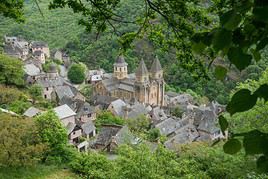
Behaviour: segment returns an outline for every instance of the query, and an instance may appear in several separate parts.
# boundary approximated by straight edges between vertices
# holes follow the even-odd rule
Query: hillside
[[[61,48],[65,46],[68,42],[76,39],[78,34],[79,34],[83,31],[83,27],[79,26],[77,22],[78,15],[73,13],[70,9],[48,10],[48,1],[40,1],[39,4],[44,17],[40,13],[36,4],[32,1],[25,1],[25,14],[26,22],[19,24],[12,19],[4,18],[0,17],[0,35],[2,38],[5,34],[18,36],[19,35],[27,40],[41,40],[47,42],[51,48]]]

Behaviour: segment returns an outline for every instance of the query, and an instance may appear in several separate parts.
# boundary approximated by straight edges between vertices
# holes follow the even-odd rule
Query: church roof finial
[[[158,57],[157,55],[153,62],[150,72],[158,72],[162,70],[162,68],[158,58]]]
[[[136,71],[136,76],[140,76],[148,74],[148,71],[143,59],[144,58],[142,58]]]

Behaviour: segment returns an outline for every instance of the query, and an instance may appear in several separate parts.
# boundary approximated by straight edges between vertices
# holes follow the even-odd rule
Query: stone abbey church
[[[164,106],[164,85],[165,83],[163,77],[163,71],[160,63],[158,59],[159,58],[155,58],[151,66],[150,72],[148,71],[146,66],[143,60],[141,60],[137,69],[136,68],[136,72],[132,74],[128,74],[128,65],[125,61],[124,56],[119,56],[114,64],[114,70],[113,74],[108,77],[104,78],[96,84],[94,88],[94,94],[99,95],[109,96],[122,99],[126,101],[137,101],[141,103],[148,104],[155,106]]]

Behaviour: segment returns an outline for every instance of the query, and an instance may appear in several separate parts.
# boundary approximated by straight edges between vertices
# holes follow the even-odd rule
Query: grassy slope
[[[67,169],[60,168],[55,166],[51,166],[39,165],[38,166],[29,168],[22,168],[18,169],[12,168],[0,168],[0,179],[64,179],[76,179],[80,178]]]
[[[42,17],[36,5],[31,1],[27,1],[25,4],[25,13],[26,23],[19,24],[13,20],[0,16],[0,37],[6,34],[13,35],[21,35],[28,40],[42,40],[48,42],[49,46],[53,48],[59,48],[64,47],[66,43],[75,39],[84,29],[83,27],[78,25],[79,14],[75,14],[69,9],[64,9],[48,10],[48,1],[41,1],[40,4],[41,9],[45,17]]]

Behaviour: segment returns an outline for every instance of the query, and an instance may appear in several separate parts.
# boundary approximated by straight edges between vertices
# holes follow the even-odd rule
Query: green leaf
[[[268,101],[268,84],[263,84],[265,85],[262,85],[253,93],[260,98],[262,98],[266,101]]]
[[[259,21],[266,22],[266,23],[268,22],[268,18],[267,14],[268,10],[268,6],[257,6],[259,7],[254,7],[253,10],[253,14],[255,19]]]
[[[218,29],[215,33],[213,37],[212,42],[213,45],[215,50],[218,51],[222,50],[226,48],[229,48],[231,44],[232,40],[232,32],[225,29]]]
[[[262,172],[268,172],[268,158],[267,157],[263,155],[264,156],[260,156],[257,161],[257,168]]]
[[[201,42],[197,43],[193,43],[192,48],[193,51],[197,53],[201,53],[206,47],[206,45]]]
[[[225,77],[227,73],[227,69],[224,67],[219,65],[215,67],[215,77],[219,80],[223,80]]]
[[[258,62],[261,58],[261,53],[260,55],[259,51],[254,50],[253,49],[252,54],[256,62]]]
[[[240,141],[237,139],[231,139],[229,140],[223,145],[223,149],[225,153],[233,155],[234,154],[235,154],[240,151],[242,146],[241,145]]]
[[[220,117],[219,115],[219,122],[222,133],[224,133],[228,127],[228,123],[225,117],[221,115]]]
[[[230,62],[236,66],[236,68],[237,68],[241,71],[251,64],[251,62],[252,56],[247,54],[243,53],[242,49],[233,47],[229,49],[228,54],[228,58]]]
[[[263,49],[268,43],[268,38],[265,38],[261,40],[260,41],[257,45],[256,50],[258,51]]]
[[[257,130],[253,130],[244,135],[243,144],[243,145],[245,149],[246,154],[251,155],[257,154],[261,154],[265,152],[267,149],[265,148],[268,148],[267,140],[267,136],[266,134],[261,132]]]
[[[251,92],[247,89],[242,89],[240,90],[234,94],[231,100],[228,104],[226,108],[227,111],[232,115],[238,112],[241,112],[246,111],[250,109],[255,105],[257,100],[257,96],[255,95],[251,95]]]
[[[230,10],[232,11],[229,11],[223,14],[220,18],[221,23],[224,28],[228,30],[233,30],[238,27],[239,23],[240,23],[242,18],[241,19],[241,15],[236,12],[235,10]]]

